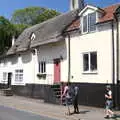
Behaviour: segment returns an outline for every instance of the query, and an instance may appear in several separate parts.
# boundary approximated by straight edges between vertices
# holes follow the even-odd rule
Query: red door
[[[60,59],[55,59],[54,62],[54,83],[59,83],[60,81]]]

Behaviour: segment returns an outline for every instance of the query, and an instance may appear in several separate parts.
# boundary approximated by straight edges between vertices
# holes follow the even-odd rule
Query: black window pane
[[[95,70],[97,70],[97,53],[95,52],[91,53],[90,54],[91,61],[90,59],[91,62],[90,67],[92,71]]]
[[[87,32],[87,16],[84,16],[83,19],[83,32]]]
[[[89,69],[89,63],[88,58],[88,54],[84,54],[83,57],[83,67],[84,71],[88,71]]]
[[[44,74],[46,71],[46,65],[44,61]]]
[[[39,61],[39,74],[41,72],[40,68],[41,64],[40,66],[41,63]]]
[[[45,72],[43,70],[43,66],[44,66],[43,62],[41,62],[41,73]]]

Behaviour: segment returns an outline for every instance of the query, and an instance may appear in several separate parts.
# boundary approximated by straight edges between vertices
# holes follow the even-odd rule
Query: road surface
[[[0,120],[56,120],[56,119],[45,117],[38,115],[28,112],[20,110],[15,109],[13,108],[2,106],[0,106]]]

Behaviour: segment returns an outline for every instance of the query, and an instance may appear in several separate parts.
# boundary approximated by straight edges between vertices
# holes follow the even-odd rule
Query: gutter
[[[119,81],[119,24],[118,17],[114,12],[114,16],[116,21],[116,74],[115,72],[116,76],[116,81],[114,81],[114,88],[113,86],[114,90],[114,96],[115,102],[114,100],[115,106],[115,107],[118,111],[119,107],[119,91],[118,87]],[[113,31],[114,33],[114,29],[113,27]],[[113,34],[112,37],[114,37]],[[113,25],[113,22],[112,23]],[[114,41],[114,38],[113,39]],[[115,53],[115,50],[114,51]]]
[[[112,33],[112,82],[114,86],[115,84],[115,51],[114,44],[115,46],[114,39],[114,25],[113,21],[111,21],[111,25]]]
[[[116,16],[116,25],[117,29],[116,36],[116,40],[117,44],[116,42],[117,46],[116,50],[117,54],[117,75],[116,73],[117,79],[116,77],[117,81],[117,85],[119,81],[119,22]]]
[[[68,83],[70,83],[71,73],[71,52],[70,49],[71,51],[70,39],[70,35],[71,34],[67,33],[68,37]]]
[[[117,65],[116,74],[116,84],[117,84],[115,88],[116,88],[116,102],[115,100],[116,104],[116,109],[119,109],[119,85],[118,87],[119,81],[119,24],[118,17],[116,14],[115,18],[116,16],[116,54],[117,58],[116,61]]]

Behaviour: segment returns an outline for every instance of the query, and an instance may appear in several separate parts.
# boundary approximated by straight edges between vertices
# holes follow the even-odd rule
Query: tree
[[[13,35],[15,31],[15,30],[14,26],[8,21],[10,20],[8,20],[2,16],[0,16],[0,54],[4,53],[11,45],[12,34]]]
[[[23,31],[25,29],[31,26],[24,24],[13,24],[13,25],[15,29],[14,30],[14,35],[16,39]]]
[[[27,7],[29,8],[20,9],[15,11],[13,14],[11,19],[12,23],[17,24],[23,24],[30,25],[34,25],[38,23],[43,22],[43,21],[51,18],[55,16],[60,14],[60,13],[54,10],[52,10],[40,7]]]
[[[36,25],[38,23],[40,23],[54,17],[58,15],[60,15],[60,13],[58,13],[58,12],[54,10],[46,9],[45,11],[38,16],[37,17],[35,21]]]

